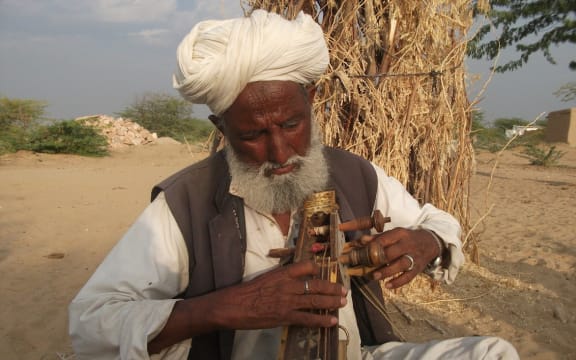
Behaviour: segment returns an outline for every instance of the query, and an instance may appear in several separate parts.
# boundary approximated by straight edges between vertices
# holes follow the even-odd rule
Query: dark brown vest
[[[167,202],[185,239],[189,257],[189,285],[182,297],[187,298],[198,296],[222,288],[240,283],[242,279],[246,246],[246,233],[242,199],[229,194],[230,177],[224,154],[220,152],[182,170],[155,186],[152,192],[152,200],[159,192],[164,191]],[[371,215],[377,189],[377,178],[371,163],[357,156],[339,149],[325,148],[324,153],[328,162],[331,186],[336,192],[342,221],[347,221],[358,217]],[[374,345],[398,339],[392,332],[390,325],[354,286],[352,290],[353,303],[363,345]],[[233,345],[234,330],[227,330],[197,336],[193,339],[189,359],[230,359]],[[382,298],[381,286],[376,282],[371,282],[370,287],[377,297]],[[346,233],[346,241],[358,238],[359,234]]]

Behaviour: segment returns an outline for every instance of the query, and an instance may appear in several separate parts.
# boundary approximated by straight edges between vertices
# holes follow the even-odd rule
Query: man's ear
[[[212,114],[208,116],[209,119],[218,130],[222,133],[224,133],[223,119],[222,118]]]

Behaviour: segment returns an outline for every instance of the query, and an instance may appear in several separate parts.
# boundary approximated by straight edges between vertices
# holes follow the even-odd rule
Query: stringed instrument
[[[345,242],[344,232],[352,230],[362,230],[374,228],[379,232],[383,231],[384,223],[389,222],[390,218],[384,218],[379,211],[375,211],[372,217],[362,218],[344,223],[340,223],[336,198],[334,191],[324,191],[312,195],[305,201],[302,212],[302,221],[295,249],[274,249],[270,251],[270,256],[286,258],[290,256],[293,263],[304,261],[314,261],[321,269],[318,278],[343,285],[350,289],[350,281],[349,274],[356,275],[363,275],[369,272],[374,267],[385,263],[385,257],[381,248],[364,243],[359,239],[350,243]],[[346,329],[340,326],[325,328],[309,328],[298,326],[289,326],[284,328],[278,360],[342,360],[346,359],[346,348],[347,340],[339,341],[339,333],[343,332],[347,338],[348,334]],[[338,317],[338,309],[332,310],[322,310],[322,313]]]

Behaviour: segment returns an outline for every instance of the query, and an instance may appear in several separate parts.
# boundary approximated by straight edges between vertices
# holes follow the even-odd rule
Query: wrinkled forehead
[[[258,81],[249,83],[246,86],[240,93],[231,106],[224,112],[223,116],[226,120],[241,118],[247,115],[259,115],[267,113],[285,112],[286,113],[310,111],[311,107],[307,94],[306,86],[292,81]]]

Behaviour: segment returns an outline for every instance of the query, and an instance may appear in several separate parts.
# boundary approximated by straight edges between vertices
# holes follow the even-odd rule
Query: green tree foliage
[[[133,104],[118,114],[118,115],[136,122],[148,130],[156,133],[162,137],[166,136],[171,137],[179,141],[195,141],[207,138],[213,129],[213,127],[210,122],[192,118],[192,105],[182,98],[165,94],[149,93],[136,100]]]
[[[47,104],[41,101],[30,99],[13,99],[5,97],[0,97],[0,154],[18,151],[27,149],[29,145],[29,140],[30,134],[34,129],[38,122],[44,115]]]
[[[0,130],[4,132],[8,127],[17,126],[25,128],[29,128],[44,116],[47,104],[41,101],[29,99],[12,99],[5,97],[0,97]]]
[[[51,125],[39,127],[31,136],[29,150],[45,153],[58,153],[75,154],[85,156],[103,156],[108,154],[107,145],[107,140],[98,130],[79,121],[70,120],[55,123]]]
[[[94,128],[77,121],[71,120],[59,122],[48,125],[37,124],[37,120],[41,118],[46,104],[33,100],[27,100],[2,98],[0,102],[2,107],[0,111],[2,120],[0,124],[0,154],[26,150],[47,153],[64,153],[88,156],[102,156],[107,154],[107,139]]]
[[[526,63],[533,53],[541,52],[550,63],[556,64],[550,52],[550,46],[566,43],[576,43],[576,1],[572,0],[494,0],[490,2],[493,8],[485,12],[479,10],[484,1],[475,1],[475,16],[487,16],[491,23],[481,27],[475,37],[468,45],[468,56],[478,59],[484,58],[495,59],[501,49],[514,45],[519,54],[519,58],[508,62],[495,68],[498,73],[517,69]],[[495,40],[485,41],[487,36],[493,30],[492,25],[501,35]],[[569,63],[571,70],[576,70],[576,60]]]
[[[474,141],[474,148],[483,149],[493,152],[499,151],[505,146],[512,148],[520,146],[535,146],[544,141],[544,133],[543,129],[535,131],[524,132],[524,135],[516,137],[510,144],[510,139],[506,137],[506,130],[511,129],[515,126],[525,126],[531,124],[527,121],[520,118],[498,118],[492,121],[491,126],[484,126],[476,119],[482,119],[480,115],[475,115],[476,120],[473,122],[473,130],[472,134]],[[545,129],[546,122],[542,121],[536,124]],[[478,122],[478,125],[474,129],[474,122]]]
[[[473,133],[485,129],[485,125],[484,124],[485,122],[484,117],[484,113],[480,111],[473,111],[472,114],[472,125],[471,129]]]
[[[18,126],[11,125],[13,126],[7,126],[0,128],[0,155],[7,153],[15,152],[19,150],[27,150],[29,145],[29,135],[31,131]]]
[[[576,100],[576,82],[569,82],[560,87],[554,94],[557,97],[563,102],[567,102],[571,101]]]
[[[493,121],[495,127],[498,128],[502,129],[504,131],[508,129],[512,129],[515,125],[518,126],[525,126],[529,124],[528,121],[524,120],[520,118],[498,118]]]

